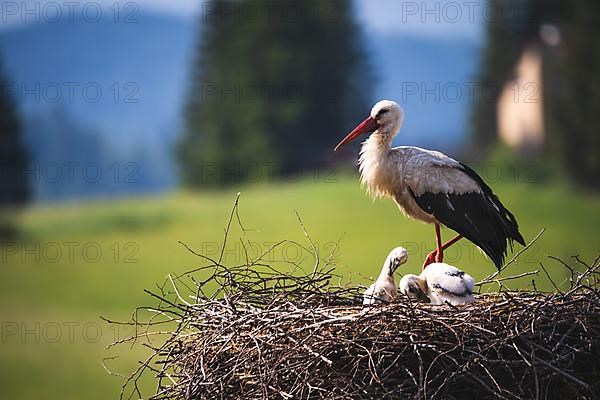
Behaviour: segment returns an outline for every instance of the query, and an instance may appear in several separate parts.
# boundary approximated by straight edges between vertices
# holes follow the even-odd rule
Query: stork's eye
[[[381,117],[382,116],[390,110],[388,109],[383,109],[379,111],[376,116],[377,116],[377,118]]]

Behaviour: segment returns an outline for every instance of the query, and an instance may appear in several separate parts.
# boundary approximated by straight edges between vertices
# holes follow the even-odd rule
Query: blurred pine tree
[[[369,107],[372,83],[366,56],[361,47],[361,38],[357,24],[353,19],[352,0],[336,0],[328,2],[284,0],[276,3],[269,0],[245,1],[213,0],[204,4],[199,44],[193,68],[186,113],[186,128],[179,149],[183,177],[187,185],[195,187],[235,183],[263,178],[268,174],[279,176],[304,170],[326,161],[337,141],[353,123],[351,116],[357,109],[362,114]]]
[[[544,151],[546,159],[557,162],[574,182],[589,187],[600,188],[600,106],[600,2],[593,0],[580,0],[572,2],[557,0],[489,0],[496,10],[502,10],[502,17],[486,23],[487,41],[483,54],[482,69],[479,79],[480,86],[502,86],[511,79],[516,64],[525,48],[533,45],[541,49],[543,58],[543,89],[544,119],[546,142]],[[482,154],[498,141],[497,116],[497,102],[486,100],[480,91],[472,117],[472,135],[478,153]],[[550,46],[542,40],[541,31],[544,24],[556,27],[560,33],[560,43]]]
[[[15,210],[26,204],[30,197],[30,191],[26,177],[25,171],[28,165],[28,156],[23,143],[23,135],[16,107],[12,99],[9,95],[8,84],[4,77],[1,60],[0,61],[0,131],[2,140],[0,146],[0,241],[13,238],[17,232],[15,221]]]
[[[553,132],[549,132],[557,139],[552,149],[572,179],[577,183],[591,188],[600,189],[600,3],[596,0],[579,0],[572,2],[565,2],[565,19],[563,31],[563,45],[557,63],[557,71],[561,79],[560,86],[554,89],[556,96],[552,99],[553,107],[549,112],[548,117],[553,119]]]
[[[30,193],[26,177],[25,170],[28,164],[28,157],[24,147],[23,138],[23,131],[21,127],[16,106],[13,99],[9,96],[9,86],[4,77],[1,60],[0,61],[0,131],[2,134],[2,142],[0,148],[0,206],[5,206],[22,205],[28,201]]]

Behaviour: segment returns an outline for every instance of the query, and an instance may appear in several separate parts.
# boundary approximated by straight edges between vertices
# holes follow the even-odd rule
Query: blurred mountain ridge
[[[114,23],[111,19],[93,23],[81,20],[31,24],[0,33],[0,47],[11,92],[17,91],[16,104],[23,119],[27,140],[34,149],[34,162],[81,160],[83,154],[95,158],[87,161],[104,164],[135,162],[140,168],[140,181],[134,186],[116,187],[110,182],[105,186],[97,183],[92,191],[83,187],[76,189],[34,187],[35,200],[61,200],[103,194],[111,196],[168,190],[178,183],[178,175],[173,156],[174,143],[181,133],[183,108],[188,90],[188,79],[198,26],[192,19],[154,14],[138,14],[136,23]],[[407,114],[404,128],[397,143],[428,146],[443,150],[456,150],[466,135],[470,105],[464,95],[458,102],[438,101],[432,95],[402,94],[407,85],[433,87],[437,82],[443,86],[450,82],[461,83],[472,78],[477,67],[478,43],[461,40],[439,40],[402,34],[370,33],[366,40],[373,45],[369,49],[378,82],[374,91],[376,98],[391,98],[403,103]],[[68,146],[59,152],[50,144],[62,122],[67,132],[77,132],[90,140],[79,141],[98,148],[93,152],[83,152],[75,146]],[[103,93],[97,102],[85,97],[84,87],[93,97],[98,86]],[[56,86],[61,88],[61,99],[55,103]],[[72,86],[74,95],[69,99]],[[357,121],[365,116],[356,115]]]

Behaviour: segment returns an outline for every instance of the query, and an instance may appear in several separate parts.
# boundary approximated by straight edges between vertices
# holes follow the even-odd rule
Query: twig
[[[316,247],[309,235],[307,230],[298,212],[296,210],[295,213],[301,227],[306,238],[309,242],[312,248],[315,262],[314,267],[313,273],[316,273],[319,267],[319,255]]]
[[[495,278],[509,266],[515,262],[519,256],[534,244],[542,235],[545,231],[545,228],[543,228],[525,247],[518,252],[501,268],[485,278],[476,285],[481,286],[487,283],[495,282]]]
[[[155,305],[136,308],[130,322],[105,321],[134,328],[133,334],[114,343],[142,346],[150,355],[127,377],[111,372],[103,359],[103,367],[110,374],[124,379],[121,397],[148,398],[141,390],[141,379],[152,378],[156,384],[154,399],[213,399],[244,398],[248,399],[295,398],[356,399],[389,398],[478,398],[482,396],[509,399],[544,397],[546,388],[560,386],[566,398],[593,398],[596,383],[590,371],[600,370],[600,292],[598,285],[599,257],[576,277],[572,274],[570,291],[563,294],[530,291],[513,292],[506,289],[504,282],[537,275],[537,270],[502,277],[498,276],[543,234],[543,230],[499,271],[476,285],[495,283],[502,289],[501,293],[479,295],[476,302],[468,306],[430,306],[400,295],[394,302],[366,308],[362,306],[362,288],[342,283],[342,278],[334,273],[332,254],[322,266],[316,246],[298,213],[298,222],[310,246],[298,246],[315,257],[311,273],[304,274],[302,261],[285,264],[290,270],[279,271],[266,256],[289,240],[278,241],[253,261],[247,254],[244,238],[240,237],[244,256],[240,265],[222,265],[223,251],[228,240],[233,240],[230,227],[235,214],[245,239],[249,242],[239,216],[239,194],[228,221],[220,258],[213,260],[182,245],[209,263],[181,275],[170,275],[152,291],[146,290]],[[548,278],[555,284],[545,266],[541,265]]]
[[[224,232],[224,236],[223,243],[218,261],[216,264],[221,264],[222,259],[226,246],[230,227],[233,219],[234,213],[236,213],[238,207],[239,201],[241,194],[242,193],[238,192],[235,202],[230,215]]]

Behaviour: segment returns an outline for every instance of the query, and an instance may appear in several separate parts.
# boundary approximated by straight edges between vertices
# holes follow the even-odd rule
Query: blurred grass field
[[[102,358],[120,355],[108,363],[115,372],[129,373],[145,353],[143,349],[126,347],[104,350],[106,345],[131,333],[129,329],[110,326],[101,321],[100,315],[117,320],[128,320],[134,307],[155,304],[143,290],[163,281],[168,273],[184,272],[203,263],[176,242],[181,240],[197,251],[218,259],[224,231],[238,188],[227,190],[197,194],[181,193],[155,198],[37,207],[20,216],[23,242],[2,244],[0,287],[2,334],[0,352],[0,386],[4,398],[104,399],[117,397],[123,380],[107,373],[102,366]],[[399,244],[409,248],[409,262],[400,273],[419,271],[423,258],[434,246],[433,227],[405,219],[390,200],[372,201],[359,186],[357,177],[343,177],[338,182],[316,183],[309,179],[298,183],[251,186],[241,188],[240,215],[252,244],[251,253],[265,252],[274,242],[286,239],[307,243],[294,211],[298,212],[323,258],[333,250],[338,273],[357,284],[367,284],[369,276],[376,276],[389,250]],[[516,184],[512,181],[491,184],[505,204],[516,215],[526,240],[530,240],[544,227],[546,231],[540,239],[520,256],[508,273],[517,273],[537,269],[542,261],[557,284],[565,279],[566,271],[546,255],[567,259],[574,254],[590,262],[599,252],[600,201],[597,196],[574,193],[564,186]],[[493,272],[495,266],[466,241],[446,252],[446,260],[480,278]],[[244,255],[239,241],[240,229],[234,222],[223,258],[225,264],[244,263]],[[293,245],[279,247],[272,255],[273,259],[288,259],[312,267],[310,254]],[[552,289],[549,279],[543,273],[535,278],[537,288]],[[532,282],[530,277],[510,283],[512,288],[527,288]],[[445,239],[454,233],[443,231]]]

